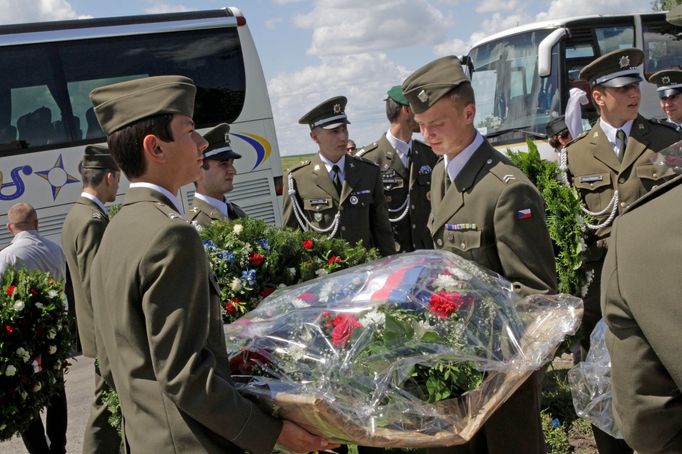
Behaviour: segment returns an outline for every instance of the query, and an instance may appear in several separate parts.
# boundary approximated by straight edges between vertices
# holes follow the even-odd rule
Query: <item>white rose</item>
[[[32,391],[33,392],[38,392],[42,387],[41,383],[36,383],[33,388]]]
[[[55,298],[59,293],[55,290],[51,290],[48,292],[48,296],[51,298]]]
[[[25,305],[25,303],[21,300],[17,300],[14,304],[13,306],[14,310],[18,312],[24,309]]]
[[[56,335],[56,331],[54,329],[50,329],[47,334],[47,338],[50,339],[55,339]]]
[[[49,354],[53,354],[56,353],[57,349],[56,346],[52,345],[49,348]]]
[[[243,225],[241,224],[235,224],[233,227],[233,233],[237,235],[239,235],[243,230]]]
[[[292,278],[296,276],[296,272],[297,272],[296,268],[292,267],[288,268],[287,267],[287,271],[290,277],[292,277]]]
[[[41,309],[43,306],[43,304],[38,302],[39,303],[35,303],[35,307],[39,309]]]
[[[10,365],[8,365],[5,370],[5,375],[8,376],[13,376],[15,375],[17,370],[16,369],[14,366]]]
[[[16,354],[23,359],[24,362],[28,362],[29,358],[30,360],[30,355],[28,351],[21,347],[20,347],[16,350]]]
[[[240,279],[235,277],[231,282],[230,285],[231,290],[235,292],[239,291],[241,288],[242,287]]]

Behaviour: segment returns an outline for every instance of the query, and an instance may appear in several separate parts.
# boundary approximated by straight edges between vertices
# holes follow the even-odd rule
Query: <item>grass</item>
[[[297,155],[287,156],[281,156],[281,162],[282,168],[284,172],[303,161],[308,160],[316,153],[312,153],[310,154]]]

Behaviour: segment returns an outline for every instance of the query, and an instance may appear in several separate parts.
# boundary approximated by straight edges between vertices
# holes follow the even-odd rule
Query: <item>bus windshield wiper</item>
[[[505,129],[497,130],[483,135],[487,138],[493,138],[508,133],[517,132],[532,136],[536,138],[542,139],[546,139],[548,135],[527,129],[519,128],[512,128],[510,129]]]

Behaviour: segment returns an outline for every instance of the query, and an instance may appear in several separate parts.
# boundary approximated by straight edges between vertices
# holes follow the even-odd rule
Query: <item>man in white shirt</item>
[[[199,177],[195,183],[196,191],[194,196],[193,205],[186,215],[186,219],[196,226],[204,227],[214,220],[227,219],[233,220],[245,217],[246,213],[239,207],[225,198],[225,194],[232,191],[234,178],[237,172],[234,166],[234,159],[240,159],[241,155],[237,153],[231,148],[229,138],[229,125],[223,122],[206,133],[203,138],[208,142],[208,146],[204,152],[204,159]]]
[[[59,245],[41,236],[38,232],[38,218],[35,209],[27,203],[17,203],[8,210],[8,218],[7,229],[15,236],[10,244],[0,252],[0,275],[10,267],[49,272],[56,280],[64,280],[66,272],[66,259]],[[46,426],[45,428],[38,413],[27,429],[20,434],[29,454],[49,453],[64,453],[66,445],[67,413],[67,404],[62,377],[59,389],[47,403]]]

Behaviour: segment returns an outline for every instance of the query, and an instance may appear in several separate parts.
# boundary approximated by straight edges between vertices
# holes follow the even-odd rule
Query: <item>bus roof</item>
[[[643,12],[627,14],[597,14],[553,19],[535,22],[524,25],[511,28],[491,35],[475,43],[472,48],[507,37],[535,30],[550,29],[555,29],[567,26],[574,22],[593,19],[608,18],[619,18],[637,16],[664,15],[665,11],[661,12]]]

